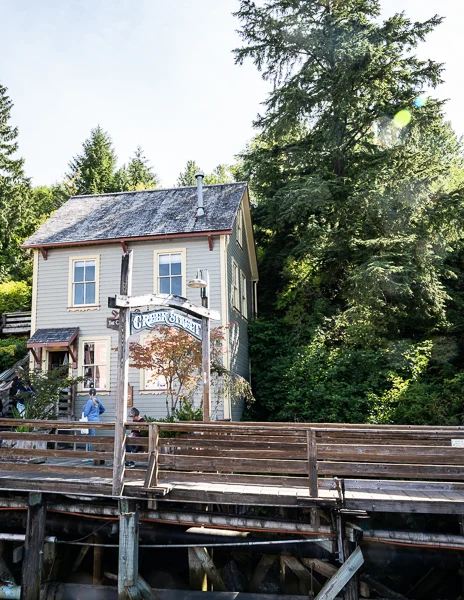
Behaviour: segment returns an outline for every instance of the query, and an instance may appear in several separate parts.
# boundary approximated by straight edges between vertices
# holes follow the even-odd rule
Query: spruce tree
[[[188,160],[186,164],[185,168],[179,175],[177,179],[177,186],[181,187],[194,186],[196,185],[196,181],[195,174],[201,170],[201,169],[194,160]]]
[[[98,125],[91,133],[89,137],[83,144],[82,153],[74,157],[69,164],[70,170],[67,176],[69,182],[73,189],[75,194],[100,194],[114,191],[114,177],[117,158],[112,143],[111,136]]]
[[[116,172],[114,183],[115,191],[127,191],[153,189],[159,185],[159,178],[148,164],[148,161],[144,155],[142,148],[138,146],[133,156],[130,160],[128,164],[124,166]]]
[[[13,104],[7,93],[7,88],[0,84],[0,280],[8,276],[18,277],[22,275],[27,258],[19,246],[23,239],[25,230],[30,220],[30,189],[29,182],[24,173],[24,159],[17,157],[18,145],[18,130],[10,122]]]
[[[430,60],[418,60],[413,51],[442,20],[436,16],[422,23],[412,22],[402,13],[380,22],[380,3],[375,0],[268,0],[263,3],[241,0],[238,13],[244,46],[236,51],[238,63],[249,58],[274,86],[255,125],[260,132],[243,155],[243,166],[258,202],[254,215],[260,247],[261,313],[265,318],[254,333],[255,376],[262,391],[257,390],[272,418],[346,420],[377,418],[368,398],[384,398],[403,377],[416,377],[430,360],[428,336],[447,333],[450,297],[450,250],[462,247],[464,193],[462,148],[444,117],[442,103],[424,93],[440,84],[443,66]],[[271,336],[281,328],[275,317],[283,319],[289,332],[288,344],[279,343],[272,352]]]

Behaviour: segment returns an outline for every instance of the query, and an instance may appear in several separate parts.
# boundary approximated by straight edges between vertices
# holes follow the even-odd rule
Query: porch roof
[[[67,347],[70,346],[77,336],[79,329],[77,328],[49,328],[47,329],[38,329],[28,341],[26,346],[29,348],[34,348],[46,346],[63,346]]]

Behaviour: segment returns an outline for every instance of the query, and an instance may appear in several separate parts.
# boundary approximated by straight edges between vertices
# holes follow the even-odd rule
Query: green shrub
[[[31,309],[32,289],[26,282],[20,281],[8,281],[0,284],[0,313],[4,313],[13,312],[17,310],[27,311]]]
[[[0,339],[0,373],[11,367],[19,360],[25,357],[28,351],[26,345],[27,341],[25,339],[10,338],[6,339]]]

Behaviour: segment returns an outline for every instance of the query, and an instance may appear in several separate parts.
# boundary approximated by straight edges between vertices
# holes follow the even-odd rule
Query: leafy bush
[[[281,320],[255,322],[251,328],[251,342],[254,382],[261,414],[254,413],[260,418],[277,421],[330,422],[349,422],[353,423],[374,422],[413,422],[407,410],[407,401],[399,402],[408,386],[418,388],[420,379],[426,372],[432,355],[432,345],[431,341],[415,342],[409,340],[391,341],[385,340],[372,347],[361,347],[337,341],[329,329],[315,328],[309,341],[299,340],[297,334]],[[433,405],[427,407],[426,399],[420,413],[425,419],[427,411],[433,412]]]
[[[464,373],[460,372],[449,378],[433,378],[426,375],[415,380],[407,380],[397,377],[393,383],[392,387],[381,396],[371,396],[373,407],[371,422],[386,424],[439,425],[462,425],[464,421]]]
[[[30,310],[31,306],[32,292],[32,288],[25,281],[8,281],[0,284],[0,313],[13,312],[17,310]]]
[[[66,388],[70,388],[83,380],[83,377],[75,377],[69,376],[68,367],[64,366],[60,368],[50,371],[43,371],[40,369],[35,369],[24,375],[22,379],[30,382],[33,389],[33,395],[27,392],[19,393],[17,397],[23,402],[26,408],[24,416],[28,419],[52,419],[57,417],[57,409],[61,391]]]
[[[0,372],[10,368],[19,360],[25,357],[28,351],[26,345],[26,339],[9,338],[7,339],[0,339]]]

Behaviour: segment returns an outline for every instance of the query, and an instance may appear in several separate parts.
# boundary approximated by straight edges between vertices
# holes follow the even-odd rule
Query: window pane
[[[94,364],[95,344],[91,342],[89,343],[84,344],[84,365],[90,365]]]
[[[105,366],[107,362],[107,345],[106,341],[102,341],[100,342],[96,342],[95,345],[95,363],[100,365],[104,364]]]
[[[95,387],[98,389],[106,389],[107,379],[106,373],[107,369],[105,365],[101,366],[96,366],[95,369]]]
[[[170,278],[160,278],[159,281],[159,292],[163,294],[167,294],[171,293],[170,290]]]
[[[95,261],[86,261],[85,276],[85,280],[88,281],[95,281]]]
[[[180,277],[172,277],[171,280],[171,293],[177,295],[181,296],[182,292],[182,278]]]
[[[164,255],[159,255],[159,276],[168,276],[170,273],[170,257],[169,253]]]
[[[79,283],[74,285],[74,300],[73,304],[75,305],[79,305],[84,304],[84,284]]]
[[[172,254],[171,257],[171,275],[181,275],[181,255],[179,254]]]
[[[163,375],[159,375],[155,372],[151,370],[145,370],[145,389],[156,390],[163,390],[167,388],[165,377]]]
[[[95,283],[87,283],[86,285],[86,289],[85,304],[95,304]]]
[[[84,277],[85,263],[84,261],[75,261],[74,264],[74,281],[76,282],[80,282],[84,281]]]
[[[86,389],[90,389],[90,388],[94,387],[94,367],[84,367],[83,370],[84,381],[83,382],[83,388]]]

